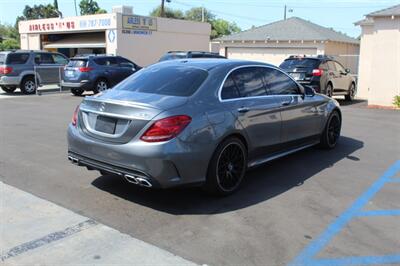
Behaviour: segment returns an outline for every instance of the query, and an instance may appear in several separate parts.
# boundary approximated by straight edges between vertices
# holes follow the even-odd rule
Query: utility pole
[[[202,22],[204,22],[205,18],[205,13],[204,6],[202,6]]]
[[[284,9],[284,20],[286,20],[287,16],[286,15],[287,11],[287,7],[285,4]]]
[[[74,0],[75,13],[77,17],[78,15],[77,8],[76,1],[77,0]]]
[[[161,5],[160,16],[163,17],[164,17],[165,14],[164,5],[165,0],[161,0]]]

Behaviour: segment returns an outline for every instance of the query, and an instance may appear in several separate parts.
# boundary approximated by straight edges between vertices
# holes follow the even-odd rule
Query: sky
[[[398,4],[400,4],[400,0],[395,1],[391,0],[288,0],[195,0],[171,0],[166,6],[177,9],[186,10],[190,9],[191,7],[202,6],[210,10],[219,18],[234,22],[243,30],[250,28],[253,26],[259,26],[283,19],[284,13],[284,6],[287,5],[287,9],[291,11],[287,13],[287,17],[296,16],[333,29],[343,32],[352,37],[358,37],[360,34],[360,28],[354,25],[354,22],[361,20],[365,14]],[[25,5],[44,4],[53,3],[53,0],[0,0],[0,22],[5,23],[14,24],[16,17],[21,14]],[[112,6],[119,5],[124,5],[133,6],[133,13],[140,15],[148,15],[151,10],[159,5],[162,0],[97,0],[101,8],[111,12]],[[65,17],[75,15],[74,0],[58,0],[59,8]],[[80,0],[76,0],[78,4]]]

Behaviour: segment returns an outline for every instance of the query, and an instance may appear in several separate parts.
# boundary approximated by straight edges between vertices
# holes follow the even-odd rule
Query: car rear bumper
[[[137,140],[122,144],[106,143],[85,135],[80,129],[75,127],[70,124],[68,131],[68,152],[69,160],[75,164],[81,166],[85,166],[89,169],[99,170],[123,176],[129,175],[140,182],[143,179],[151,184],[149,187],[161,188],[165,188],[188,184],[196,184],[204,182],[208,164],[198,159],[200,154],[192,151],[180,143],[175,139],[162,143],[147,143]]]
[[[84,81],[70,82],[62,81],[61,84],[62,87],[68,88],[72,88],[86,90],[93,90],[93,84],[91,81],[87,80],[82,80]]]
[[[0,85],[5,86],[19,86],[21,81],[21,80],[19,76],[1,76],[0,79]]]
[[[311,86],[317,93],[321,93],[320,82],[318,81],[319,82],[313,81],[299,81],[300,84],[304,86],[304,85],[309,86]]]

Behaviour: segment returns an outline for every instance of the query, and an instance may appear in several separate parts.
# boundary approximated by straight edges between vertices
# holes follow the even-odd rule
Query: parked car
[[[167,188],[182,185],[195,184],[202,185],[208,192],[224,195],[234,192],[239,186],[246,173],[247,169],[317,144],[328,149],[335,148],[340,135],[342,115],[337,101],[322,94],[318,94],[310,87],[301,85],[280,69],[271,65],[255,62],[231,60],[194,60],[187,59],[169,61],[152,65],[138,72],[117,85],[114,89],[101,94],[85,98],[75,111],[68,129],[68,159],[78,166],[85,166],[90,170],[98,170],[103,174],[113,174],[124,178],[129,182],[147,187]]]
[[[66,89],[70,89],[74,95],[80,95],[85,91],[93,91],[94,93],[98,93],[108,89],[114,86],[126,78],[140,69],[140,67],[131,61],[120,56],[96,55],[78,55],[70,60],[70,61],[64,70],[64,75],[62,83],[62,87]]]
[[[32,94],[36,92],[37,86],[43,84],[45,80],[50,81],[59,82],[59,69],[68,63],[68,58],[59,53],[43,51],[17,50],[13,51],[0,52],[0,85],[2,90],[8,93],[12,93],[18,88],[20,88],[21,92],[25,94]],[[35,82],[35,72],[34,70],[35,66],[40,66],[45,68],[40,71],[37,71],[37,82]]]
[[[200,51],[169,51],[164,55],[160,58],[159,62],[160,62],[168,60],[180,59],[189,58],[215,58],[226,59],[226,57],[222,56],[217,53]]]
[[[352,101],[356,94],[356,82],[353,76],[350,75],[350,69],[346,69],[338,62],[327,56],[308,57],[296,56],[290,56],[279,66],[291,75],[297,81],[302,84],[312,86],[317,92],[322,93],[330,97],[338,95],[343,95],[347,101]]]

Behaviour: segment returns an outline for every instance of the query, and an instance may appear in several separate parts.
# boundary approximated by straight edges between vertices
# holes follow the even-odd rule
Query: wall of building
[[[329,55],[334,57],[334,59],[340,62],[345,68],[349,68],[351,71],[351,73],[357,74],[358,72],[358,68],[360,48],[359,44],[344,43],[329,41],[325,43],[325,55]]]
[[[371,25],[363,25],[362,28],[362,33],[360,47],[360,53],[358,73],[357,93],[357,97],[364,99],[369,99],[369,94],[371,81],[372,59],[374,39],[374,27]]]
[[[237,41],[233,42],[221,42],[219,54],[225,55],[226,51],[228,52],[228,58],[237,59],[250,60],[268,63],[279,66],[283,61],[285,59],[291,55],[315,55],[324,54],[324,43],[319,42],[307,41],[302,42],[298,41],[294,42],[282,41]]]
[[[117,54],[129,58],[139,65],[144,66],[157,62],[162,55],[171,50],[190,50],[209,51],[209,41],[211,30],[211,25],[207,23],[161,18],[157,18],[157,29],[150,31],[130,31],[130,33],[126,33],[122,26],[122,19],[118,17],[118,29],[116,33],[117,37]],[[122,16],[120,13],[118,16]]]
[[[370,82],[370,88],[368,102],[371,105],[377,105],[392,106],[393,99],[395,95],[400,95],[400,17],[393,19],[389,17],[383,18],[374,18],[374,34],[372,48],[372,61],[370,73],[371,77]]]

